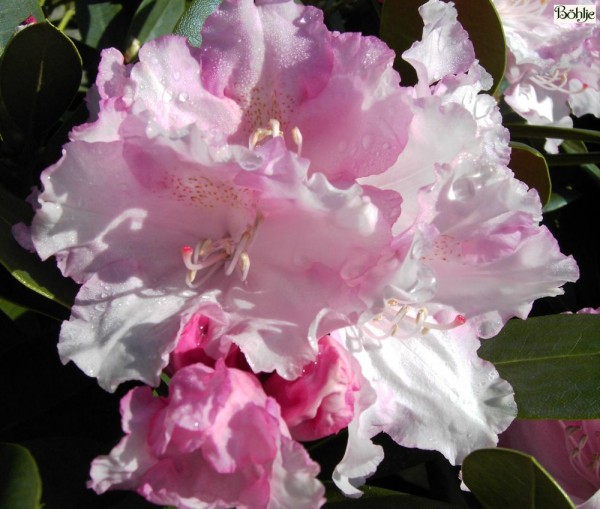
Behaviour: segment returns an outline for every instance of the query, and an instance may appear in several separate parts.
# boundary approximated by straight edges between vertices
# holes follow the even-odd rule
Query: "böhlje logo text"
[[[577,5],[558,4],[554,8],[554,23],[596,23],[597,20],[596,15],[596,6],[583,4]]]

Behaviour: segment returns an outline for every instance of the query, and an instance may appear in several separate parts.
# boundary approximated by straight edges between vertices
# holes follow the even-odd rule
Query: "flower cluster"
[[[494,0],[505,34],[508,52],[506,76],[508,87],[504,93],[505,100],[516,112],[532,124],[572,127],[571,111],[575,116],[590,114],[600,118],[600,78],[597,70],[600,63],[600,29],[597,23],[555,23],[554,7],[565,2],[528,0]],[[598,2],[583,1],[572,1],[568,5],[597,6]],[[546,150],[557,151],[557,142],[552,140],[546,143]]]
[[[42,259],[55,256],[63,273],[82,284],[69,321],[62,326],[58,350],[64,362],[72,361],[109,391],[128,379],[156,386],[164,369],[172,376],[167,398],[153,397],[150,387],[134,388],[121,402],[125,437],[110,454],[93,462],[90,485],[97,491],[132,488],[153,502],[181,507],[319,507],[324,489],[316,479],[318,468],[297,441],[320,439],[349,427],[348,447],[333,479],[347,495],[353,495],[382,460],[382,450],[370,439],[384,431],[401,445],[441,451],[454,464],[474,449],[493,445],[516,414],[512,390],[491,364],[476,357],[480,338],[494,336],[511,316],[526,317],[535,298],[562,293],[559,286],[578,277],[574,260],[561,254],[549,231],[540,225],[541,207],[537,193],[515,179],[508,167],[508,137],[493,97],[479,93],[492,85],[450,3],[431,0],[420,9],[425,25],[422,39],[403,55],[418,70],[418,85],[404,88],[392,66],[394,53],[377,38],[328,32],[319,10],[287,1],[224,0],[203,26],[201,48],[191,48],[183,37],[165,36],[142,46],[137,63],[126,66],[118,50],[104,50],[94,93],[89,100],[94,119],[75,129],[60,161],[43,173],[39,205],[31,230],[33,242]]]

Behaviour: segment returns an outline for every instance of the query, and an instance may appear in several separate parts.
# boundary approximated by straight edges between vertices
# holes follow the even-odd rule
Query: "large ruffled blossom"
[[[90,487],[100,494],[110,489],[127,489],[136,491],[153,503],[176,506],[181,509],[226,509],[232,507],[243,509],[318,508],[323,502],[324,487],[315,479],[320,467],[311,461],[303,447],[292,440],[275,401],[266,396],[254,375],[227,367],[219,360],[214,369],[197,363],[179,370],[171,380],[167,399],[154,397],[150,387],[135,388],[124,397],[121,403],[123,426],[126,435],[108,456],[99,457],[92,463]]]
[[[592,114],[600,118],[600,74],[597,69],[600,64],[600,30],[597,23],[555,23],[554,18],[554,7],[561,1],[540,2],[536,0],[494,0],[505,34],[508,51],[506,78],[509,86],[504,93],[505,101],[531,124],[571,127],[570,112],[577,116]],[[567,5],[598,5],[598,1],[576,0]],[[549,141],[545,148],[556,151],[556,141]]]
[[[126,66],[117,50],[104,51],[97,82],[97,120],[74,129],[62,159],[42,175],[43,190],[32,228],[33,242],[42,259],[55,255],[64,274],[83,284],[68,322],[62,327],[59,349],[63,361],[72,360],[110,391],[124,380],[137,379],[154,385],[176,343],[181,314],[189,315],[208,302],[219,302],[229,322],[228,338],[240,347],[254,371],[274,371],[292,380],[317,356],[317,339],[336,327],[353,322],[378,298],[378,290],[398,267],[389,226],[399,214],[400,194],[351,183],[356,175],[380,172],[395,160],[406,142],[406,125],[410,118],[392,63],[393,53],[380,41],[355,34],[328,33],[319,10],[288,3],[225,0],[204,25],[202,49],[191,48],[183,37],[168,36],[149,43],[140,50],[138,64]],[[383,263],[387,270],[372,270]]]

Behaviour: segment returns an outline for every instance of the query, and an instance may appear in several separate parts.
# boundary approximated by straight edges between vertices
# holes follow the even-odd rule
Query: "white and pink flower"
[[[578,117],[590,113],[600,118],[600,75],[597,70],[600,63],[600,30],[597,23],[555,23],[554,18],[555,5],[566,3],[555,0],[544,2],[536,0],[494,0],[504,30],[508,52],[507,70],[505,76],[509,86],[504,93],[505,101],[519,114],[533,125],[552,125],[562,127],[572,127],[571,113]],[[598,7],[597,0],[575,0],[568,5],[592,5]],[[558,144],[556,140],[549,140],[546,145],[547,150],[556,152]]]
[[[515,180],[508,167],[508,137],[493,99],[480,92],[491,84],[450,4],[432,0],[420,9],[425,21],[424,38],[404,55],[418,69],[418,86],[402,88],[392,67],[393,53],[378,39],[326,31],[320,11],[287,1],[224,0],[204,24],[202,48],[191,48],[182,37],[160,38],[141,48],[138,63],[126,66],[117,50],[105,50],[98,75],[96,119],[74,130],[61,160],[42,174],[43,191],[32,227],[33,243],[43,259],[55,255],[63,273],[82,283],[70,320],[62,326],[59,349],[63,361],[72,360],[109,391],[128,379],[156,385],[162,368],[174,372],[169,399],[152,399],[150,389],[135,389],[122,403],[126,436],[109,457],[95,460],[91,485],[98,491],[114,488],[136,489],[150,500],[186,507],[269,506],[268,497],[285,507],[299,475],[307,484],[306,507],[319,505],[321,493],[313,481],[315,473],[288,434],[306,441],[349,428],[347,453],[335,472],[335,482],[350,496],[379,463],[383,452],[370,438],[384,430],[402,445],[440,450],[455,463],[475,448],[493,445],[516,414],[512,390],[490,364],[477,358],[478,336],[492,336],[513,316],[526,317],[534,298],[561,293],[559,286],[578,277],[575,261],[562,255],[547,230],[539,226],[541,207],[536,194]],[[253,435],[240,424],[244,411],[264,427],[265,450],[256,452],[259,472],[251,471],[243,435]],[[205,491],[199,475],[215,481],[219,491]],[[229,495],[223,475],[232,473],[237,487]]]

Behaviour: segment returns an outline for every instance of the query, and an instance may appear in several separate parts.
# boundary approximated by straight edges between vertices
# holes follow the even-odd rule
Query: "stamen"
[[[595,476],[598,476],[600,472],[600,454],[594,454],[592,460],[588,466],[593,472]]]
[[[228,276],[231,275],[236,266],[241,255],[245,252],[244,250],[250,238],[250,234],[246,231],[242,236],[240,241],[237,246],[229,263],[225,270],[225,274]]]
[[[195,247],[185,246],[181,248],[182,260],[187,271],[185,279],[186,285],[192,288],[196,288],[204,284],[219,268],[223,268],[226,276],[231,276],[237,266],[239,269],[242,281],[246,281],[250,268],[250,257],[248,252],[253,241],[254,234],[263,217],[259,214],[256,218],[254,225],[248,227],[237,242],[228,236],[218,240],[206,239],[200,240]],[[204,271],[200,280],[196,279],[199,271]]]
[[[555,69],[551,75],[544,75],[532,76],[530,77],[531,81],[545,89],[551,91],[558,91],[570,94],[577,94],[581,93],[587,89],[589,85],[582,82],[580,90],[570,90],[570,84],[571,82],[568,78],[567,71],[565,70]]]
[[[458,314],[453,321],[446,324],[437,324],[428,322],[424,324],[426,329],[441,330],[449,330],[458,327],[462,325],[466,322],[465,316]]]
[[[274,138],[279,136],[283,137],[283,134],[280,128],[280,124],[281,125],[279,121],[275,119],[269,119],[269,124],[271,128],[270,133]]]
[[[241,278],[242,281],[246,281],[249,272],[250,266],[250,259],[248,253],[244,251],[241,255],[239,263],[240,269],[242,273]]]
[[[409,313],[411,307],[392,298],[387,300],[387,306],[383,313],[377,315],[362,326],[363,332],[373,339],[381,340],[391,336],[400,337],[405,337],[420,333],[424,335],[433,329],[442,331],[449,330],[463,325],[466,321],[464,315],[457,315],[450,323],[437,323],[426,321],[428,310],[424,307],[419,308],[413,317]]]
[[[568,436],[572,436],[573,434],[578,432],[582,430],[582,427],[577,425],[570,425],[565,428],[565,431]]]
[[[275,119],[270,119],[268,123],[269,127],[267,128],[258,128],[249,136],[249,149],[254,150],[259,143],[269,137],[284,137],[284,133],[281,129],[281,124],[279,120]],[[291,128],[291,135],[293,140],[297,147],[297,153],[300,157],[302,149],[302,142],[303,142],[301,133],[298,127]]]
[[[301,157],[303,139],[300,131],[298,127],[294,127],[291,132],[292,134],[292,138],[294,142],[297,146],[297,155]]]

